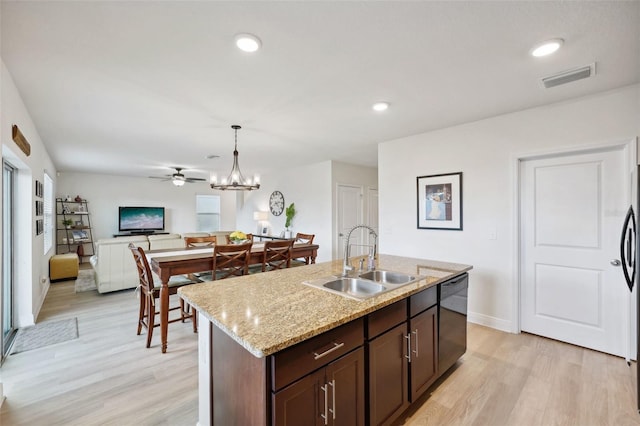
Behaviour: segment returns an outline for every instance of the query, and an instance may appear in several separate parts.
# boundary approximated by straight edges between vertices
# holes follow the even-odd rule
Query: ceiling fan
[[[195,182],[208,181],[204,178],[184,177],[186,176],[180,172],[184,169],[180,167],[174,167],[176,173],[169,175],[165,175],[165,177],[158,177],[150,176],[150,178],[166,180],[171,180],[175,186],[183,186],[186,182],[191,183]]]

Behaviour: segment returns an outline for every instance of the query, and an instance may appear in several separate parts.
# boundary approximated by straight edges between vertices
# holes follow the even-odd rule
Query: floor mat
[[[93,269],[81,269],[78,274],[78,276],[75,282],[75,291],[76,293],[95,290],[97,289],[95,281],[95,275]]]
[[[75,318],[61,320],[44,322],[36,325],[19,329],[16,336],[15,341],[11,350],[11,354],[22,352],[78,338],[78,333],[77,318]]]

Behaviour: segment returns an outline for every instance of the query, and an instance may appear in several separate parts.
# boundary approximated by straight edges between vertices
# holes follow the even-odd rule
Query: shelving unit
[[[56,254],[73,253],[77,253],[81,263],[94,254],[94,246],[90,216],[86,200],[78,201],[67,201],[57,197],[56,202]]]

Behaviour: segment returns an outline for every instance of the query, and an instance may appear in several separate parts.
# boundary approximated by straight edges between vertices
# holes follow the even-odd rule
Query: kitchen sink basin
[[[383,270],[373,270],[360,274],[359,277],[379,283],[386,284],[399,285],[408,284],[422,278],[412,275],[401,273]]]
[[[413,275],[381,270],[367,271],[356,277],[330,277],[307,281],[302,282],[307,285],[357,300],[364,300],[415,282],[424,278],[423,276]]]
[[[367,298],[386,290],[386,287],[372,281],[356,278],[339,278],[323,284],[325,288],[358,298]]]

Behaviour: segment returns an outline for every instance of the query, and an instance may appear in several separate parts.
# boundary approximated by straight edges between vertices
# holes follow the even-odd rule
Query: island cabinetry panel
[[[368,352],[368,377],[369,399],[369,424],[374,425],[390,424],[409,406],[408,391],[409,386],[408,377],[407,346],[406,341],[407,330],[406,313],[405,309],[405,321],[401,324],[374,339],[367,344]]]
[[[409,320],[409,345],[410,353],[409,357],[410,363],[410,375],[411,391],[410,395],[411,401],[414,401],[425,392],[428,388],[438,378],[438,335],[437,304]]]
[[[289,356],[307,352],[310,347],[317,347],[311,350],[313,360],[318,361],[344,348],[356,345],[357,349],[330,362],[324,361],[320,369],[308,374],[282,389],[272,394],[273,424],[281,426],[290,425],[341,425],[350,426],[364,425],[365,410],[364,365],[363,332],[362,319],[341,327],[340,333],[333,333],[329,336],[319,336],[310,340],[315,341],[315,345],[302,344],[293,348],[290,354],[284,353],[274,355],[274,384],[279,371],[291,365],[278,358],[290,359]],[[304,357],[292,363],[305,363],[309,366],[309,357]],[[292,365],[296,371],[309,370],[301,365]],[[280,379],[280,383],[287,380],[291,375],[282,373],[286,379]],[[327,337],[331,337],[328,345]],[[336,357],[331,355],[331,360]]]
[[[281,390],[273,393],[273,424],[279,426],[312,425],[360,426],[364,425],[365,411],[364,349],[361,347],[331,362],[319,370],[307,375]]]
[[[277,353],[271,356],[272,391],[277,391],[307,374],[324,366],[360,346],[364,344],[364,318],[355,320]]]
[[[437,340],[438,334],[437,325],[437,287],[432,287],[403,300],[395,303],[367,316],[368,396],[368,405],[369,425],[388,425],[398,418],[414,400],[418,398],[437,379]]]

